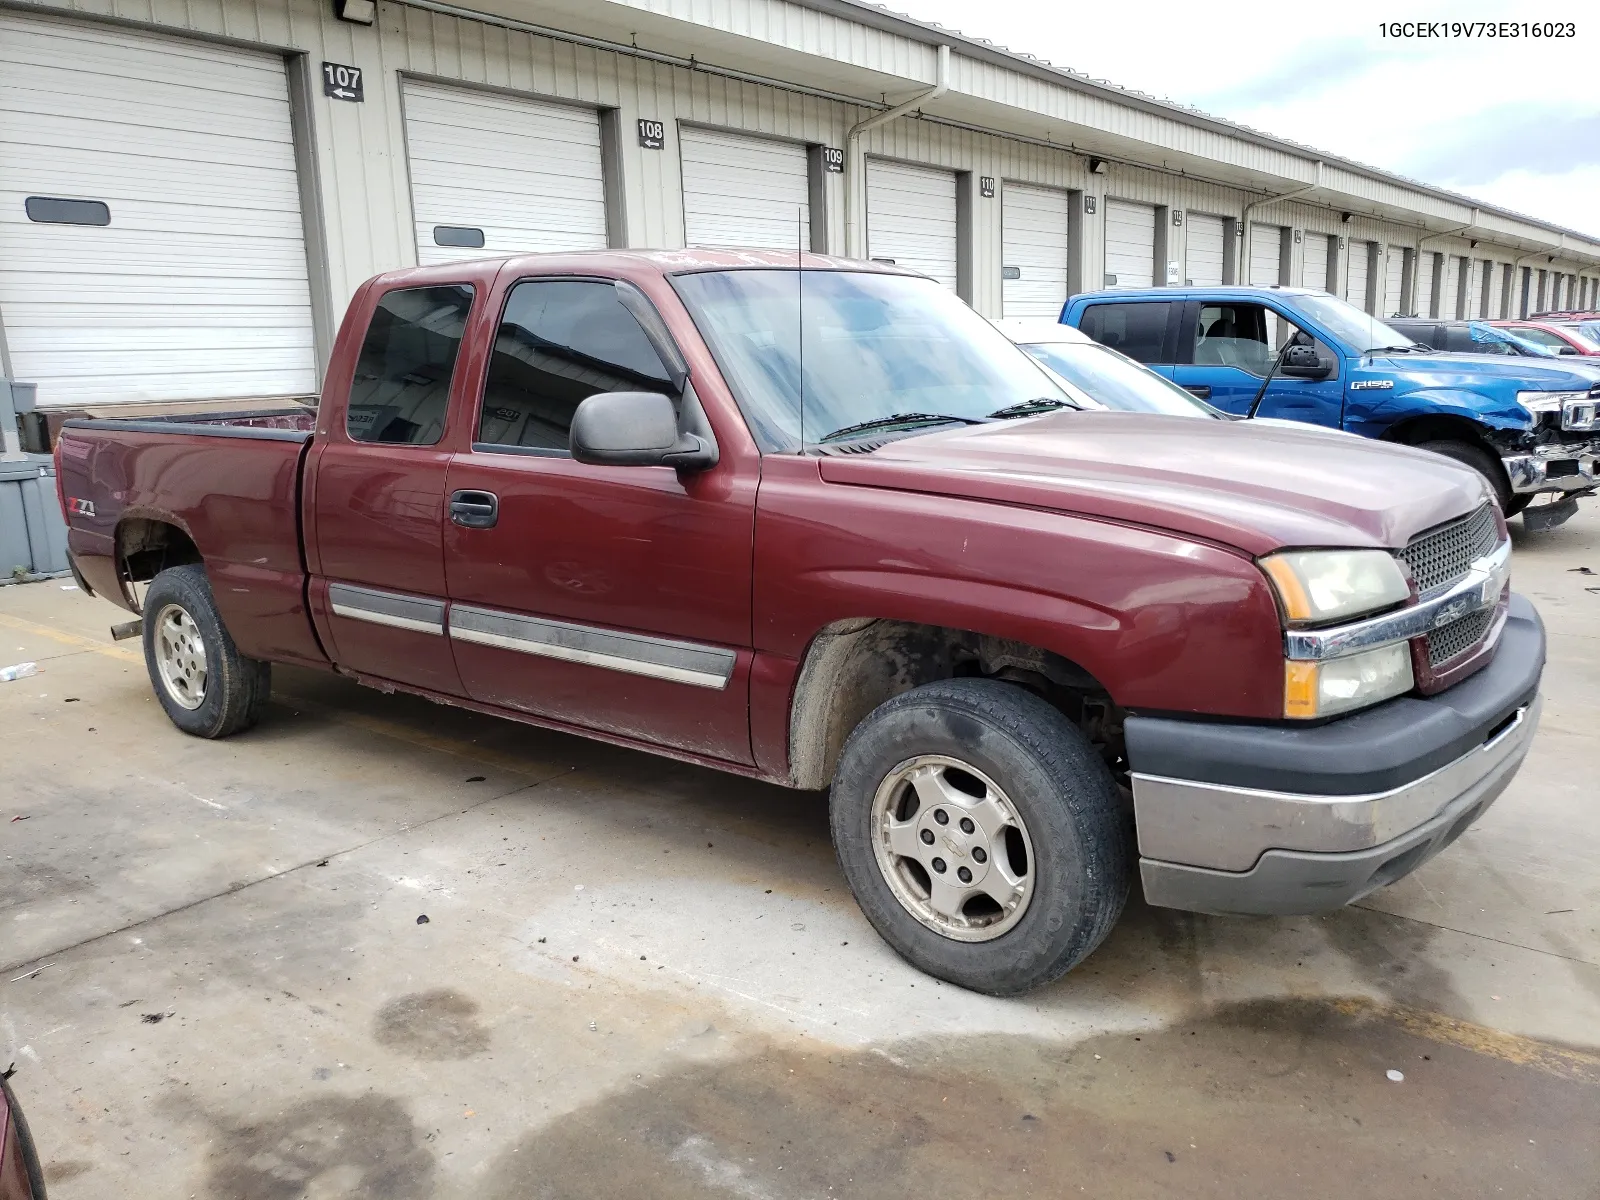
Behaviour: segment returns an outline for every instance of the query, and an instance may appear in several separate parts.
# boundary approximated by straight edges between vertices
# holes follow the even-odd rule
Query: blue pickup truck
[[[1600,480],[1600,368],[1558,359],[1437,353],[1327,292],[1283,287],[1189,287],[1097,292],[1073,296],[1065,305],[1060,321],[1145,364],[1225,413],[1295,420],[1432,449],[1472,466],[1487,479],[1508,517],[1522,511],[1541,493],[1551,497],[1524,516],[1529,528],[1549,528],[1571,517],[1579,497],[1593,494]]]

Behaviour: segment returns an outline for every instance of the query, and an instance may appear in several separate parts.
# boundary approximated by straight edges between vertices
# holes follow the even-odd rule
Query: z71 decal
[[[68,497],[66,503],[69,515],[82,515],[92,517],[96,515],[94,501],[72,497]]]

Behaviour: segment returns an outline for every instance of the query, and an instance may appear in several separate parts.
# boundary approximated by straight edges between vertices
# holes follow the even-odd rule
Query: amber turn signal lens
[[[1313,718],[1318,715],[1319,703],[1319,664],[1305,661],[1286,661],[1285,669],[1284,715],[1288,718]]]
[[[1287,559],[1280,557],[1262,559],[1261,566],[1274,583],[1284,607],[1288,621],[1309,621],[1313,614],[1312,605],[1298,574]]]

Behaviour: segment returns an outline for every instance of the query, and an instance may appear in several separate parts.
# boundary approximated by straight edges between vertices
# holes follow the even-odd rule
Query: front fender
[[[1407,392],[1391,391],[1349,391],[1346,405],[1346,426],[1352,432],[1377,439],[1401,421],[1421,417],[1444,417],[1465,420],[1483,429],[1513,432],[1531,432],[1530,415],[1513,401],[1506,402],[1483,393],[1459,388],[1423,388]]]

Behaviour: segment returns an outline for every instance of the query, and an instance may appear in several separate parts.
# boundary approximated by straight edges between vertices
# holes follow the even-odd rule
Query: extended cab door
[[[328,395],[346,390],[348,405],[325,404],[308,470],[308,548],[314,548],[312,607],[338,665],[368,675],[454,695],[464,694],[445,631],[446,592],[443,547],[446,477],[450,459],[447,437],[452,410],[452,387],[461,388],[458,360],[474,302],[486,288],[465,272],[462,282],[374,290],[360,295],[346,331],[365,329],[353,360],[330,365]]]
[[[1087,336],[1136,360],[1168,378],[1172,378],[1173,365],[1177,360],[1179,318],[1183,308],[1181,303],[1163,299],[1096,301],[1088,305],[1079,316],[1077,327]]]
[[[1260,389],[1277,354],[1288,339],[1302,332],[1298,324],[1275,308],[1256,302],[1223,299],[1190,301],[1183,323],[1180,353],[1172,378],[1181,386],[1227,412],[1244,415]],[[1332,349],[1306,333],[1328,371],[1324,379],[1311,379],[1275,374],[1256,415],[1340,428],[1342,417],[1342,384],[1339,377],[1338,357]]]
[[[727,454],[710,470],[684,474],[668,467],[601,467],[576,463],[567,451],[571,416],[583,398],[604,391],[677,391],[660,354],[609,278],[527,277],[503,281],[491,301],[496,315],[470,448],[453,456],[447,482],[453,510],[445,535],[451,637],[464,684],[474,700],[732,762],[752,762],[748,721],[753,523],[758,461]],[[650,326],[656,339],[668,337],[657,316]],[[692,385],[678,404],[696,406]],[[650,305],[635,288],[629,303]]]

